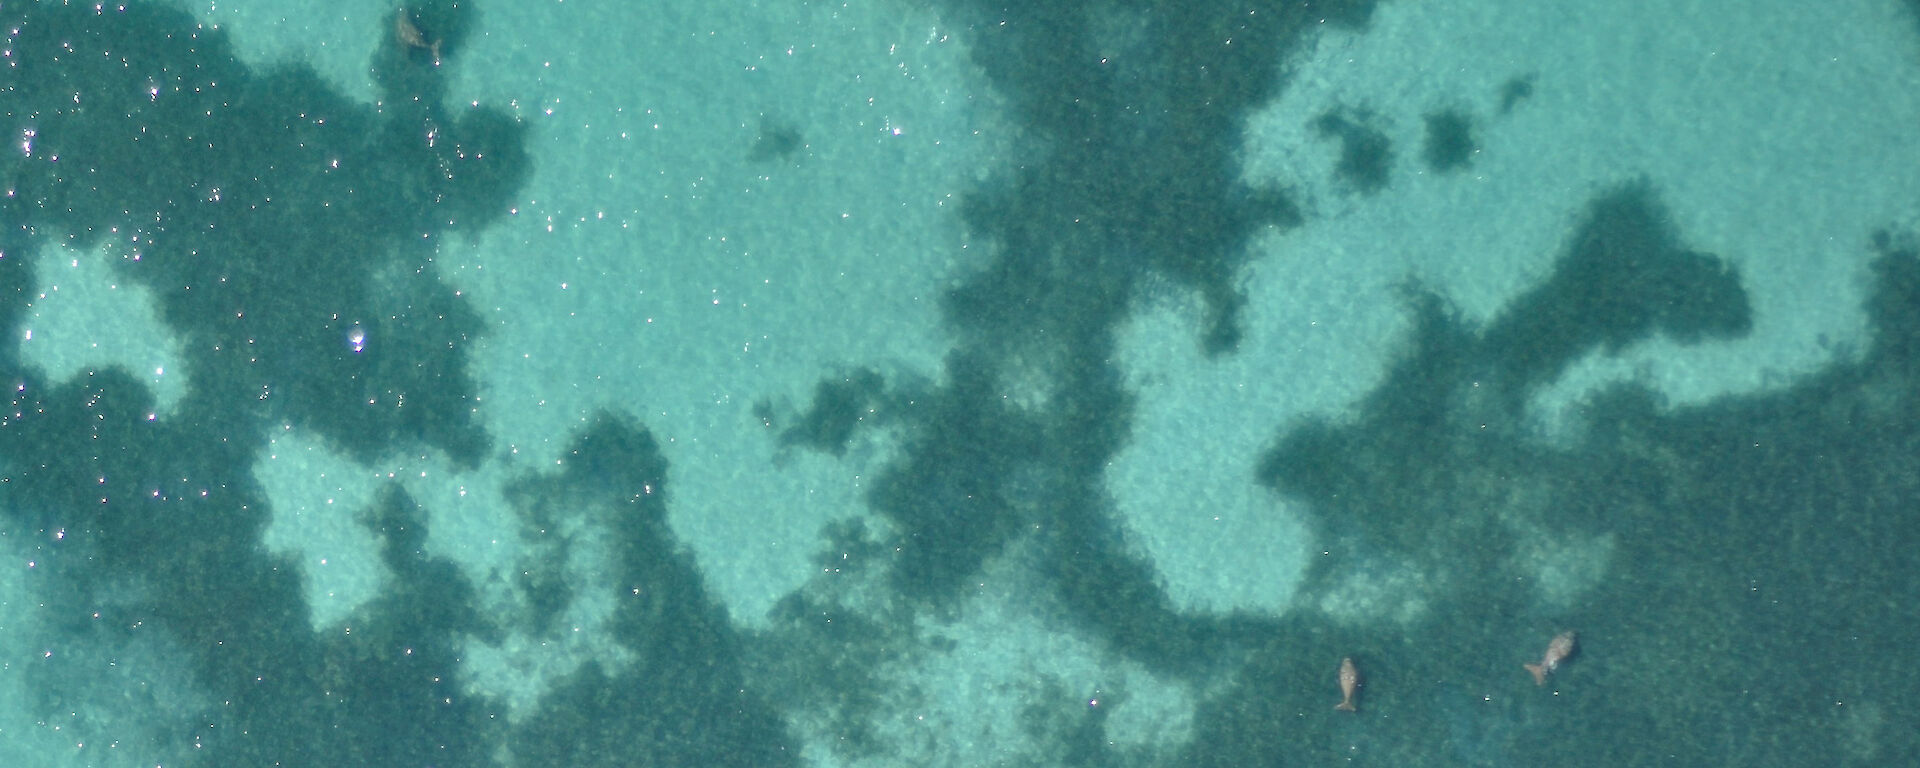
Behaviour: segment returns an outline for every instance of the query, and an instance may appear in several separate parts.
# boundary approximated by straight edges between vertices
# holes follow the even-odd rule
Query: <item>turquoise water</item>
[[[319,16],[295,7],[3,6],[0,358],[11,406],[0,412],[0,759],[10,765],[1635,765],[1896,765],[1914,762],[1912,503],[1920,496],[1920,248],[1913,3],[1830,10],[1764,4],[1732,20],[1691,4],[1491,2],[1471,4],[1110,5],[1021,11],[972,4],[347,4]],[[1570,629],[1580,640],[1542,686],[1522,669]],[[1358,713],[1337,712],[1341,658],[1359,668]]]

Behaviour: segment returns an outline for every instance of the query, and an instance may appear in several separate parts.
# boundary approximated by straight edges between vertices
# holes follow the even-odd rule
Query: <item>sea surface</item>
[[[1096,3],[391,0],[85,3],[0,1],[0,766],[930,766],[1879,766],[1920,764],[1920,668],[1912,658],[1920,536],[1920,1],[1551,0]]]

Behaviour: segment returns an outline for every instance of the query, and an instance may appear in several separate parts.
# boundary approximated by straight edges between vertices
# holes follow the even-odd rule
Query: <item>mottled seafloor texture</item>
[[[0,3],[0,614],[0,764],[295,766],[1189,766],[1902,765],[1920,762],[1911,598],[1920,587],[1920,165],[1915,142],[1920,3],[1767,4],[1727,21],[1705,3],[1034,3],[644,4],[355,1],[322,15],[270,7]],[[1580,647],[1539,687],[1521,667],[1571,628]],[[1334,712],[1345,657],[1361,671],[1357,713]]]

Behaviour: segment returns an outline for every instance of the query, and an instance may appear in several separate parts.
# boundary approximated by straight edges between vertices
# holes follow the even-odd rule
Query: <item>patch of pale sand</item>
[[[1537,596],[1546,607],[1561,610],[1573,607],[1575,600],[1598,585],[1608,571],[1615,548],[1616,537],[1611,533],[1592,535],[1566,535],[1552,536],[1537,532],[1521,532],[1511,561],[1519,570],[1532,574],[1532,582]]]
[[[1393,334],[1392,313],[1349,322],[1337,301],[1287,300],[1285,285],[1302,276],[1289,261],[1283,259],[1249,266],[1248,342],[1235,354],[1206,358],[1198,342],[1204,311],[1196,300],[1175,298],[1148,307],[1131,318],[1118,334],[1116,358],[1137,401],[1126,443],[1110,462],[1103,478],[1131,546],[1151,564],[1177,611],[1219,615],[1239,611],[1276,615],[1292,606],[1314,546],[1307,510],[1259,485],[1256,466],[1276,434],[1291,420],[1344,410],[1379,376],[1382,344],[1367,343]]]
[[[1528,403],[1533,425],[1549,438],[1577,438],[1588,396],[1624,381],[1646,385],[1674,407],[1783,385],[1843,360],[1867,342],[1861,292],[1871,233],[1912,219],[1920,171],[1884,158],[1914,155],[1920,93],[1888,86],[1885,73],[1910,70],[1909,12],[1896,3],[1818,4],[1762,1],[1731,17],[1704,3],[1685,7],[1649,0],[1595,4],[1495,0],[1475,4],[1384,3],[1363,31],[1330,30],[1290,53],[1288,87],[1247,121],[1243,173],[1250,184],[1283,186],[1303,201],[1313,219],[1285,235],[1293,252],[1331,272],[1389,272],[1414,278],[1447,298],[1469,324],[1484,322],[1545,276],[1594,197],[1633,179],[1647,179],[1687,248],[1719,255],[1736,267],[1753,311],[1753,331],[1738,338],[1685,345],[1660,337],[1583,357]],[[1341,145],[1316,135],[1312,121],[1332,110],[1363,108],[1395,147],[1421,146],[1425,113],[1452,107],[1475,115],[1479,151],[1466,171],[1440,175],[1401,158],[1391,185],[1374,196],[1343,191],[1336,171]],[[1532,84],[1531,95],[1507,112],[1500,103],[1505,86],[1516,77]]]
[[[156,400],[155,418],[172,416],[187,389],[179,341],[161,320],[156,300],[146,286],[121,279],[115,272],[116,262],[139,257],[140,245],[116,234],[94,248],[74,248],[61,244],[45,245],[32,255],[37,285],[28,297],[19,334],[22,361],[42,372],[51,381],[69,380],[100,368],[119,367],[147,386]]]
[[[1849,756],[1863,762],[1875,759],[1879,755],[1881,735],[1885,728],[1887,718],[1883,707],[1875,701],[1849,701],[1831,709],[1838,721],[1835,731],[1839,734],[1841,745]]]
[[[1367,556],[1352,559],[1352,564],[1339,570],[1327,581],[1331,586],[1317,591],[1305,601],[1331,619],[1344,624],[1359,624],[1387,620],[1402,624],[1411,624],[1426,617],[1429,607],[1429,596],[1436,587],[1435,578],[1405,565]]]
[[[323,438],[309,430],[286,426],[270,436],[253,467],[253,474],[269,502],[271,517],[262,535],[262,544],[272,552],[288,557],[300,573],[310,626],[317,632],[339,624],[377,595],[390,576],[379,557],[378,539],[360,518],[377,497],[380,482],[371,470],[332,450]]]
[[[834,767],[1028,765],[1063,765],[1072,746],[1055,739],[1070,725],[1087,721],[1089,707],[1102,709],[1101,738],[1121,751],[1146,758],[1143,764],[1156,764],[1178,753],[1191,741],[1196,695],[1180,682],[1158,677],[1137,663],[1113,655],[1088,638],[1060,630],[1056,611],[1035,601],[1031,556],[1017,551],[989,563],[978,578],[976,591],[949,617],[916,616],[909,646],[898,658],[866,668],[880,702],[870,709],[877,717],[865,723],[881,753],[845,757],[833,748],[842,737],[831,718],[812,711],[787,712],[791,728],[803,738],[802,756],[810,765]],[[861,605],[873,599],[890,600],[889,592],[837,581],[834,589],[855,612],[887,612],[886,604]],[[860,579],[883,579],[885,574],[876,568]]]

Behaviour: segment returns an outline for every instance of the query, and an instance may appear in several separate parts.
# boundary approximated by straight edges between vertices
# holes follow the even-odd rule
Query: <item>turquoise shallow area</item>
[[[1920,468],[1920,168],[1913,161],[1920,3],[1760,4],[1728,19],[1701,3],[1115,3],[524,4],[429,1],[302,7],[0,5],[0,384],[0,765],[600,766],[1905,765],[1920,759],[1911,646]],[[1538,686],[1524,668],[1569,630],[1578,642]],[[1357,667],[1356,713],[1337,711],[1342,658]]]

